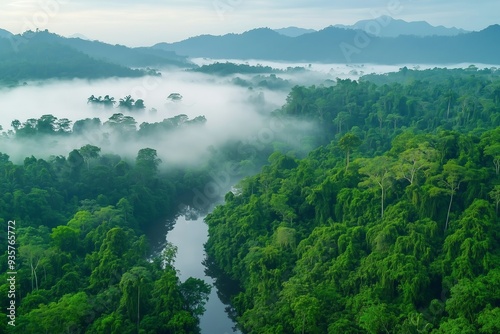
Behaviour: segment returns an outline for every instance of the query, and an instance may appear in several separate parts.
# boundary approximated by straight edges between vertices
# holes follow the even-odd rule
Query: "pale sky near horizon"
[[[286,1],[240,0],[145,0],[141,1],[127,0],[1,0],[0,5],[0,27],[16,34],[31,29],[47,29],[52,32],[65,36],[81,34],[93,40],[99,40],[113,44],[123,44],[129,46],[148,46],[161,42],[174,42],[202,34],[222,35],[229,33],[239,33],[259,27],[279,28],[294,26],[319,30],[331,25],[340,24],[350,25],[360,20],[373,19],[381,15],[387,15],[408,21],[426,21],[433,25],[462,28],[468,30],[481,30],[490,25],[500,23],[500,0],[483,0],[479,3],[468,0],[340,0],[290,0]]]

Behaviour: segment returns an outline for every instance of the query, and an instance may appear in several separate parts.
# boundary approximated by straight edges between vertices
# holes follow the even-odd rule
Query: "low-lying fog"
[[[354,63],[348,64],[312,63],[305,62],[301,63],[291,63],[262,60],[256,60],[224,59],[194,58],[190,60],[198,66],[211,64],[217,62],[229,62],[237,64],[246,64],[254,66],[258,65],[267,66],[277,69],[285,70],[289,67],[303,67],[313,72],[301,78],[295,78],[298,82],[302,81],[306,84],[310,83],[313,79],[319,80],[327,78],[332,79],[340,78],[345,79],[358,80],[361,76],[374,73],[379,74],[399,71],[399,69],[405,66],[411,69],[418,69],[422,70],[435,68],[435,67],[452,69],[459,68],[466,68],[473,64],[471,63],[447,64],[403,64],[391,65],[369,64],[358,64]],[[479,69],[499,67],[500,65],[472,63]]]
[[[283,105],[288,91],[252,90],[227,83],[224,79],[202,74],[180,72],[163,72],[162,77],[148,77],[133,79],[112,79],[93,81],[84,80],[31,82],[26,86],[9,89],[0,89],[0,124],[5,132],[12,130],[11,123],[15,118],[22,123],[31,118],[38,119],[43,115],[50,114],[60,119],[67,118],[74,122],[81,119],[98,117],[103,123],[116,112],[131,116],[137,121],[137,127],[143,122],[154,123],[183,113],[192,119],[198,116],[205,116],[207,121],[204,126],[173,133],[153,143],[115,143],[111,142],[107,147],[103,147],[102,135],[94,134],[68,140],[57,139],[57,145],[52,141],[44,145],[39,142],[21,147],[19,143],[0,138],[0,152],[9,154],[15,162],[31,155],[42,158],[52,155],[66,155],[73,149],[89,143],[101,147],[103,153],[127,154],[134,156],[140,148],[149,147],[157,149],[161,158],[167,161],[191,160],[206,150],[209,145],[216,145],[231,139],[243,139],[250,136],[263,126],[263,115]],[[135,111],[125,111],[121,108],[106,108],[93,106],[86,101],[92,94],[96,97],[108,95],[118,100],[128,95],[135,99],[143,99],[147,109]],[[166,98],[172,93],[182,94],[182,100],[175,102]]]
[[[51,155],[67,155],[73,149],[89,144],[101,147],[101,154],[112,153],[131,158],[135,157],[139,148],[150,147],[156,149],[160,158],[166,163],[198,162],[203,157],[210,145],[217,146],[231,139],[242,140],[253,137],[262,129],[269,126],[264,116],[284,104],[289,91],[260,88],[250,89],[232,84],[231,77],[220,77],[190,72],[169,70],[162,72],[162,77],[148,77],[132,79],[111,79],[91,81],[84,80],[29,82],[28,85],[9,89],[0,89],[0,124],[5,132],[12,130],[11,122],[16,119],[22,123],[31,118],[38,119],[43,115],[51,114],[59,119],[67,118],[74,122],[81,119],[98,117],[104,124],[115,112],[134,117],[137,122],[137,127],[143,122],[154,123],[183,113],[192,119],[198,116],[206,116],[207,122],[203,127],[189,127],[172,132],[164,136],[151,138],[143,142],[124,142],[116,138],[104,139],[102,134],[95,133],[69,139],[51,138],[45,142],[39,140],[26,143],[0,138],[0,152],[8,154],[14,162],[20,163],[27,155],[45,159]],[[254,60],[240,61],[234,63],[260,64],[280,69],[291,67],[306,67],[309,71],[300,74],[294,73],[277,74],[279,78],[290,80],[293,84],[320,85],[328,79],[344,78],[357,79],[363,74],[396,71],[403,66],[354,65],[328,64],[296,64],[271,62]],[[108,95],[115,98],[117,102],[128,95],[135,99],[143,99],[147,109],[140,111],[125,111],[120,108],[110,108],[94,107],[86,101],[92,94],[96,97]],[[172,93],[182,94],[182,100],[175,102],[166,98]],[[217,60],[203,59],[193,59],[199,65],[212,63]],[[459,64],[451,67],[467,67],[471,64]],[[244,79],[250,76],[236,75]]]

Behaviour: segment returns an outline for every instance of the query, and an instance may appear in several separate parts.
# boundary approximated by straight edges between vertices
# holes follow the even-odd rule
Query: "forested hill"
[[[43,42],[51,44],[59,44],[68,46],[93,58],[115,64],[128,67],[152,67],[165,66],[190,67],[193,65],[184,57],[176,55],[175,52],[167,51],[144,47],[131,48],[121,45],[113,45],[98,41],[91,41],[78,38],[67,38],[50,32],[46,30],[35,31],[28,31],[20,35],[0,35],[0,37],[9,39],[14,48],[19,45],[26,44],[32,41]]]
[[[218,276],[219,282],[234,280],[240,291],[225,296],[231,301],[236,319],[243,333],[500,333],[500,81],[489,73],[469,73],[463,71],[444,80],[428,80],[422,78],[404,84],[394,83],[378,86],[369,82],[339,81],[335,87],[295,87],[280,113],[316,120],[326,132],[322,142],[329,143],[311,152],[307,158],[299,160],[292,155],[274,153],[260,173],[241,182],[236,190],[227,194],[225,204],[217,207],[206,219],[209,226],[209,240],[206,245],[209,262],[225,274]],[[426,73],[431,76],[451,73],[438,69]]]
[[[143,71],[130,69],[126,67],[95,59],[70,47],[54,42],[43,41],[34,39],[16,44],[10,39],[0,39],[0,83],[16,85],[19,82],[30,80],[40,80],[56,78],[58,79],[87,78],[124,77],[135,77],[144,75]]]
[[[78,38],[59,38],[61,43],[72,47],[94,58],[103,60],[124,66],[133,67],[166,67],[164,66],[185,68],[188,67],[194,67],[192,63],[188,61],[186,57],[177,55],[175,52],[146,47],[140,47],[132,48],[121,45],[112,45],[97,41],[89,41]]]
[[[193,57],[205,57],[219,59],[251,59],[318,62],[400,64],[404,63],[449,64],[467,62],[494,64],[500,64],[500,46],[497,42],[500,38],[500,25],[493,25],[481,31],[461,34],[457,36],[428,36],[424,37],[410,36],[400,36],[393,38],[372,36],[360,30],[345,29],[333,27],[295,37],[284,36],[273,30],[266,28],[254,29],[241,34],[229,34],[221,36],[202,35],[171,44],[165,43],[158,44],[154,47],[164,50],[174,51],[178,54]],[[385,29],[380,25],[381,30]]]
[[[135,77],[144,75],[146,71],[130,69],[130,67],[173,66],[180,67],[189,67],[193,66],[184,57],[180,57],[171,52],[148,48],[130,48],[118,45],[111,45],[96,41],[87,41],[76,38],[65,38],[47,31],[27,32],[21,35],[0,35],[0,83],[15,85],[18,81],[33,80],[40,80],[52,78],[88,78],[125,77]]]

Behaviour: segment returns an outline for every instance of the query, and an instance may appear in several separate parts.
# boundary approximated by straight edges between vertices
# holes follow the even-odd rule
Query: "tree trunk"
[[[446,118],[448,119],[449,117],[451,102],[451,97],[450,97],[448,105],[447,114]]]
[[[349,148],[346,153],[346,171],[347,171],[349,166],[350,160],[350,153]]]
[[[34,273],[32,260],[30,261],[31,275],[31,279],[32,293],[34,290]]]
[[[36,271],[39,265],[40,259],[38,259],[37,263],[34,269],[35,281],[36,290],[38,290],[38,280]]]
[[[32,291],[36,290],[34,289],[38,290],[38,281],[36,271],[40,261],[39,259],[34,267],[33,262],[33,258],[31,258],[30,261],[31,275],[31,279]]]
[[[449,218],[450,213],[453,199],[454,191],[452,190],[451,194],[450,199],[447,215],[444,231],[446,232],[448,226]]]
[[[384,214],[384,189],[385,188],[381,187],[381,214],[381,218],[383,218]]]

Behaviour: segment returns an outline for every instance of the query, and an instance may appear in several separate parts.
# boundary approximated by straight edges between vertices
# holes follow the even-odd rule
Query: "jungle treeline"
[[[209,239],[205,247],[208,255],[207,263],[216,269],[220,290],[231,281],[237,290],[224,296],[231,304],[233,316],[243,333],[498,333],[500,329],[500,218],[500,83],[497,69],[478,70],[471,67],[464,70],[433,69],[424,72],[402,69],[398,73],[381,76],[380,81],[389,82],[377,85],[367,80],[338,80],[334,87],[294,87],[279,114],[317,121],[320,130],[314,139],[318,147],[305,158],[298,158],[292,153],[273,153],[259,174],[244,179],[206,219],[209,226]]]

